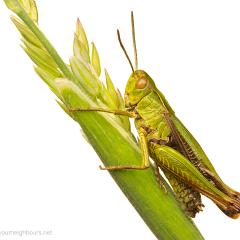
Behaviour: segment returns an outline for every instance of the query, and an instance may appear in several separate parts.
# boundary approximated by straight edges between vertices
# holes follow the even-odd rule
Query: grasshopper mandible
[[[201,199],[201,193],[209,198],[228,216],[235,219],[240,216],[240,194],[226,185],[219,176],[210,161],[197,141],[176,116],[173,110],[162,93],[158,90],[150,76],[144,70],[138,70],[138,63],[133,14],[131,12],[132,34],[135,57],[135,69],[122,43],[118,29],[117,31],[118,39],[121,47],[125,54],[131,67],[132,71],[126,86],[124,98],[125,102],[125,110],[114,110],[97,108],[85,109],[69,109],[70,112],[87,111],[97,111],[126,116],[134,118],[139,137],[139,144],[141,148],[142,156],[142,164],[138,166],[126,165],[99,167],[103,170],[122,170],[126,169],[143,170],[150,166],[149,156],[154,161],[156,173],[160,186],[164,187],[161,177],[159,169],[161,169],[167,178],[187,215],[194,218],[197,213],[202,210],[203,205]]]

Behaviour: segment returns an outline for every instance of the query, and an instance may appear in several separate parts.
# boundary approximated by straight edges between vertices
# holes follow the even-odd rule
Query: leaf
[[[4,0],[5,3],[7,7],[15,13],[17,14],[18,13],[22,11],[22,7],[18,0]]]
[[[73,73],[77,80],[77,83],[82,87],[93,97],[98,95],[99,93],[100,87],[98,83],[98,81],[92,74],[90,70],[84,62],[84,61],[76,57],[72,57],[71,59],[70,57],[70,65]]]
[[[60,74],[59,76],[53,75],[47,71],[38,66],[35,66],[34,69],[39,76],[48,86],[55,95],[60,99],[61,99],[61,95],[59,95],[59,93],[56,87],[55,80],[55,79],[60,78],[61,78]]]
[[[57,71],[58,66],[57,65],[52,59],[50,55],[44,50],[40,48],[25,40],[23,40],[23,42],[25,46],[24,48],[30,53],[32,58],[36,59],[36,63],[38,66],[38,60],[39,62],[40,63],[46,65],[52,68]]]
[[[78,57],[79,59],[83,59],[86,63],[90,63],[90,60],[89,53],[86,48],[84,44],[80,41],[76,34],[74,36],[73,48],[74,56]]]
[[[107,89],[109,93],[117,108],[121,107],[120,106],[119,101],[117,94],[117,93],[110,77],[106,69],[105,68],[105,73],[106,83]]]
[[[60,74],[57,69],[52,67],[52,66],[47,64],[41,59],[36,55],[34,55],[34,53],[29,49],[23,46],[22,46],[24,50],[34,63],[38,66],[45,70],[49,73],[54,75],[59,76]]]
[[[19,2],[25,10],[29,16],[30,16],[33,21],[37,23],[38,21],[38,13],[35,1],[33,0],[19,0]]]
[[[123,109],[125,107],[124,100],[122,96],[120,91],[119,90],[118,88],[116,91],[118,99],[119,105],[119,109]]]
[[[14,24],[17,28],[23,37],[24,38],[29,42],[40,48],[42,48],[42,45],[36,37],[32,32],[22,21],[17,18],[13,16],[11,16],[11,19]]]
[[[76,35],[79,41],[82,43],[86,50],[89,55],[89,46],[86,34],[82,25],[79,18],[78,20],[77,18],[76,31]]]
[[[92,52],[91,63],[98,77],[99,75],[100,77],[101,72],[101,68],[99,55],[95,45],[92,41]]]

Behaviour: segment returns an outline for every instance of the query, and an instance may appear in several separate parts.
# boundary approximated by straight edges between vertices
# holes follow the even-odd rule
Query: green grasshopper
[[[240,194],[226,185],[219,176],[210,161],[197,141],[176,116],[173,110],[162,93],[157,88],[151,77],[144,70],[138,70],[138,63],[133,14],[131,12],[132,33],[135,58],[135,69],[122,43],[118,29],[117,31],[119,43],[127,58],[131,67],[132,71],[126,86],[124,98],[125,102],[125,110],[113,110],[97,108],[87,109],[70,109],[70,112],[87,111],[96,111],[122,115],[134,118],[139,137],[139,142],[142,154],[142,164],[138,166],[134,165],[126,165],[99,167],[103,170],[121,170],[128,169],[143,170],[150,167],[149,156],[154,161],[157,178],[161,186],[164,187],[161,177],[159,169],[161,169],[167,178],[187,215],[194,218],[197,212],[202,211],[203,205],[201,199],[201,193],[209,198],[228,216],[235,219],[240,216]]]

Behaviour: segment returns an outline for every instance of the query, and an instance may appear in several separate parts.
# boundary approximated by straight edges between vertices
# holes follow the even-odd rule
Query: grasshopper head
[[[138,70],[138,62],[137,51],[135,35],[134,21],[133,12],[131,12],[131,17],[132,35],[134,51],[135,61],[135,68],[134,68],[129,56],[121,40],[120,34],[119,30],[117,30],[117,34],[119,42],[120,45],[129,63],[132,70],[132,74],[130,76],[125,89],[125,107],[130,109],[128,110],[130,110],[136,106],[141,99],[150,93],[156,88],[154,82],[151,78],[146,72],[142,70]]]
[[[132,70],[132,74],[130,76],[125,89],[125,93],[124,97],[125,103],[125,108],[129,111],[130,111],[134,110],[136,106],[141,100],[143,98],[149,94],[153,92],[156,93],[159,98],[160,101],[167,111],[174,113],[174,112],[162,93],[157,89],[154,82],[150,76],[144,71],[142,70],[138,70],[138,62],[137,51],[135,35],[134,22],[133,12],[131,12],[131,17],[132,35],[134,51],[135,61],[135,68],[134,68],[132,63],[122,42],[121,39],[119,30],[117,30],[117,32],[119,43],[129,63]]]
[[[141,70],[135,70],[130,76],[125,89],[125,93],[124,97],[125,101],[125,106],[126,108],[130,108],[136,105],[141,99],[147,95],[152,92],[155,87],[155,85],[152,79],[151,78],[145,71]]]

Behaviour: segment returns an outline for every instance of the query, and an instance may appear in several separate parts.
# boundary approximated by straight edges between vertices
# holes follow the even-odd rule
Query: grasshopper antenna
[[[117,30],[117,34],[119,43],[128,61],[133,72],[134,72],[133,64],[132,63],[130,59],[124,46],[122,42],[119,30]]]
[[[131,11],[131,19],[132,35],[133,44],[134,50],[135,64],[135,68],[137,71],[138,67],[138,62],[137,49],[136,42],[135,33],[134,18],[133,11]]]

